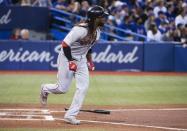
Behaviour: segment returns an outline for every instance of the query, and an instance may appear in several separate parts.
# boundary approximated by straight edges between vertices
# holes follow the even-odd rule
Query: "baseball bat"
[[[106,110],[89,110],[81,109],[80,111],[84,112],[88,112],[101,114],[105,114],[109,115],[110,113],[110,111]],[[70,110],[67,108],[65,108],[65,111]]]

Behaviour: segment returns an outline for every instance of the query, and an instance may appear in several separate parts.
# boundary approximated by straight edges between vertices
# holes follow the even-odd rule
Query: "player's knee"
[[[68,92],[68,87],[63,85],[60,85],[60,83],[58,89],[60,93],[60,94],[64,94]]]

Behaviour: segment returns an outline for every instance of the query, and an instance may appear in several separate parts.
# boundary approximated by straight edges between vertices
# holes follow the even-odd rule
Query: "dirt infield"
[[[133,130],[134,131],[146,131],[174,130],[181,130],[179,131],[185,130],[187,131],[187,105],[169,105],[139,106],[101,106],[103,107],[95,106],[84,106],[83,109],[104,109],[112,111],[110,115],[97,114],[93,113],[81,112],[78,117],[81,121],[81,125],[76,126],[68,124],[63,120],[63,116],[65,112],[64,109],[67,105],[51,105],[46,108],[42,108],[38,105],[20,104],[0,104],[0,128],[22,128],[20,127],[29,128],[49,128],[53,129],[55,128],[72,129],[76,128],[77,129],[103,129],[115,131]]]

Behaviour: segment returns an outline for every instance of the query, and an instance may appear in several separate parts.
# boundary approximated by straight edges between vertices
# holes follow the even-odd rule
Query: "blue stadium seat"
[[[63,40],[65,37],[67,33],[65,32],[63,32],[57,29],[52,29],[50,30],[51,34],[55,40]]]

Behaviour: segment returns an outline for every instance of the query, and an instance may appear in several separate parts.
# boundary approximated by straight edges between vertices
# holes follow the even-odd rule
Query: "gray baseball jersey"
[[[72,29],[65,38],[64,41],[67,45],[71,47],[72,57],[76,59],[77,57],[79,58],[81,56],[86,56],[86,55],[88,51],[93,45],[94,44],[81,45],[79,41],[80,39],[84,38],[87,34],[88,31],[87,30],[85,27],[77,26],[73,27]],[[96,41],[99,40],[100,36],[100,29],[98,28],[96,32],[97,33],[96,40]],[[84,24],[81,25],[84,26]]]

